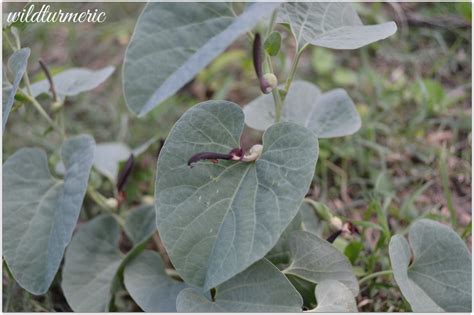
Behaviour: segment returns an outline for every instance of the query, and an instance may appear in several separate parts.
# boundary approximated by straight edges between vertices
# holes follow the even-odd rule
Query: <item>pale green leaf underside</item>
[[[300,295],[282,273],[278,269],[265,259],[262,259],[234,277],[218,286],[216,289],[215,302],[210,301],[199,289],[189,288],[185,289],[179,293],[176,304],[178,312],[301,312],[303,302]]]
[[[110,293],[112,282],[120,266],[123,256],[118,248],[118,243],[120,235],[120,229],[118,224],[112,216],[108,215],[102,215],[89,222],[79,228],[66,252],[65,259],[65,263],[62,276],[62,288],[67,301],[70,307],[76,312],[105,312],[110,298]]]
[[[296,123],[305,127],[313,131],[318,138],[328,138],[344,136],[355,133],[361,127],[361,120],[353,102],[344,90],[340,89],[336,89],[323,93],[319,89],[316,85],[305,81],[295,81],[291,86],[285,99],[282,111],[281,121],[287,121]],[[259,130],[265,130],[275,123],[275,110],[272,95],[269,94],[260,96],[248,104],[244,108],[245,118],[245,122],[249,127]]]
[[[289,238],[289,245],[291,252],[291,262],[290,266],[286,268],[284,272],[288,274],[292,274],[308,281],[318,284],[325,280],[335,280],[339,281],[348,287],[354,296],[358,295],[359,289],[358,282],[352,271],[352,267],[347,257],[325,240],[312,233],[304,231],[294,231]]]
[[[128,212],[125,223],[125,231],[127,235],[134,244],[138,244],[144,241],[150,237],[156,230],[156,225],[155,212],[154,205],[144,205],[131,210]]]
[[[301,49],[307,43],[318,46],[335,49],[356,49],[393,35],[398,28],[394,22],[372,25],[363,25],[360,19],[350,3],[336,2],[290,2],[281,6],[277,21],[280,23],[288,23]]]
[[[94,70],[83,68],[72,68],[59,73],[53,76],[53,80],[56,92],[59,97],[63,98],[66,96],[74,96],[82,92],[92,90],[101,84],[114,72],[115,68],[114,66],[108,66],[101,69]],[[45,79],[31,85],[33,96],[37,96],[44,93],[48,93],[50,89],[50,83]]]
[[[169,135],[158,160],[155,196],[158,230],[172,261],[178,272],[187,283],[208,289],[219,285],[263,257],[275,244],[286,227],[296,214],[311,181],[318,156],[318,144],[312,133],[307,129],[292,123],[280,123],[269,128],[263,136],[263,154],[257,161],[252,163],[221,161],[217,164],[209,162],[199,162],[191,168],[187,165],[188,159],[196,153],[207,151],[225,153],[240,146],[240,138],[244,125],[243,111],[234,103],[223,101],[208,101],[195,106],[186,112],[175,125]]]
[[[2,129],[4,133],[5,128],[8,117],[14,102],[14,98],[19,86],[21,80],[26,70],[29,56],[30,54],[30,48],[23,48],[13,53],[11,57],[8,60],[8,67],[13,76],[13,84],[2,84]]]
[[[139,116],[143,116],[163,101],[174,94],[228,47],[233,42],[242,34],[251,29],[264,17],[270,15],[279,3],[258,3],[251,5],[238,17],[233,16],[228,3],[148,3],[139,19],[125,56],[123,78],[125,99],[130,110]]]
[[[96,152],[93,165],[96,170],[103,175],[108,178],[111,182],[116,183],[119,172],[120,163],[127,160],[132,153],[136,158],[137,157],[148,149],[150,145],[156,142],[158,138],[152,138],[134,149],[130,149],[129,146],[124,143],[118,142],[109,142],[97,144]]]
[[[409,244],[402,235],[393,235],[389,247],[389,252],[395,279],[403,294],[410,304],[414,312],[471,312],[471,294],[472,296],[471,275],[471,255],[462,239],[450,228],[440,223],[425,219],[415,222],[411,227],[409,233]],[[410,266],[411,250],[413,254],[413,261]]]
[[[58,269],[66,247],[69,243],[78,218],[85,193],[94,155],[95,142],[90,136],[82,135],[69,139],[62,147],[61,154],[66,170],[64,180],[58,180],[52,177],[49,170],[47,156],[43,151],[35,148],[25,148],[18,151],[3,164],[3,255],[12,273],[19,284],[25,289],[34,294],[42,294],[47,291]]]
[[[315,293],[317,301],[317,307],[311,312],[331,313],[338,312],[342,313],[351,312],[356,312],[358,311],[355,299],[351,291],[345,285],[338,281],[334,280],[326,280],[321,282],[316,286]]]
[[[110,142],[108,143],[103,143],[97,144],[96,154],[93,165],[96,170],[103,175],[113,182],[116,182],[119,171],[120,162],[125,161],[129,158],[132,152],[130,148],[126,144],[118,142]]]
[[[169,277],[164,270],[164,266],[158,253],[151,251],[144,251],[130,262],[125,268],[124,275],[124,284],[133,299],[141,308],[144,312],[176,312],[176,299],[179,292],[188,286],[184,282],[179,282]]]

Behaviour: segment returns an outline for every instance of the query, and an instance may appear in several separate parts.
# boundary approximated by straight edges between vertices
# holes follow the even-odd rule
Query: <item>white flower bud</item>
[[[142,202],[147,205],[152,205],[154,203],[154,199],[153,196],[152,196],[147,195],[142,197]]]
[[[61,101],[54,101],[56,102],[52,103],[51,108],[52,111],[57,111],[63,107],[63,102]]]
[[[276,76],[272,73],[266,73],[265,75],[264,73],[263,79],[268,83],[268,87],[267,87],[265,92],[268,93],[278,86],[278,80]]]
[[[250,148],[248,156],[246,153],[242,159],[242,161],[248,162],[257,160],[261,155],[263,150],[263,146],[259,144],[257,144],[255,145]]]
[[[116,208],[118,206],[118,202],[116,198],[107,198],[106,201],[107,206],[111,208]]]
[[[341,230],[343,228],[343,224],[340,218],[336,216],[335,216],[331,218],[330,223],[331,227],[335,230]]]

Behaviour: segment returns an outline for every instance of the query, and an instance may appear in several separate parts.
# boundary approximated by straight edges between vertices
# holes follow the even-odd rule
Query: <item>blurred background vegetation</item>
[[[335,214],[360,223],[362,234],[343,244],[343,249],[353,263],[359,276],[390,268],[387,251],[389,238],[393,233],[402,233],[415,218],[426,217],[452,225],[471,248],[471,110],[471,3],[359,3],[355,6],[365,24],[395,20],[399,31],[388,39],[354,51],[340,51],[311,47],[304,52],[298,68],[297,78],[313,82],[324,91],[338,87],[346,89],[354,101],[362,118],[362,128],[354,136],[320,140],[320,155],[310,197],[327,205]],[[168,100],[142,119],[135,118],[124,104],[121,73],[124,53],[144,3],[52,3],[52,8],[79,11],[97,8],[106,12],[107,20],[102,24],[19,24],[22,46],[31,48],[28,71],[33,82],[45,78],[37,59],[42,58],[54,73],[73,67],[100,68],[109,65],[117,66],[115,73],[97,89],[68,99],[65,106],[66,130],[69,135],[89,132],[98,142],[123,142],[134,148],[151,139],[157,140],[138,159],[126,189],[128,208],[151,199],[154,189],[154,175],[158,152],[171,127],[181,114],[196,103],[209,99],[228,99],[243,106],[260,93],[252,65],[251,44],[244,36],[173,97]],[[30,105],[17,104],[10,116],[3,140],[3,161],[21,147],[37,146],[46,150],[53,166],[57,160],[60,140]],[[24,291],[3,273],[4,311],[70,311],[61,292],[59,274],[49,293],[38,298]],[[363,283],[358,300],[359,311],[410,311],[391,277],[379,277]],[[277,78],[285,79],[293,57],[293,41],[284,29],[279,27],[284,39],[283,51],[275,58]],[[94,187],[107,197],[113,197],[113,187],[104,177],[93,171],[91,178]],[[99,213],[100,209],[86,197],[80,222],[86,221]],[[118,309],[126,312],[138,309],[125,295],[116,300]],[[259,133],[248,129],[243,139],[243,146],[247,148],[259,139]],[[23,3],[3,3],[3,13],[23,8]],[[4,40],[2,48],[4,66],[12,51]],[[48,100],[41,102],[50,111]]]

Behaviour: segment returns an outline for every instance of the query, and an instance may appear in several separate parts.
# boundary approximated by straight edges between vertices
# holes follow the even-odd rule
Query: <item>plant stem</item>
[[[380,276],[389,275],[393,274],[393,271],[391,270],[383,270],[385,271],[381,271],[373,273],[365,277],[360,280],[359,281],[359,285],[360,285],[365,282],[373,278]]]
[[[115,218],[121,227],[124,228],[125,226],[125,221],[121,216],[116,213],[115,214],[116,209],[111,207],[107,204],[107,198],[97,191],[90,185],[88,185],[87,190],[88,195],[90,196],[92,200],[104,210]]]
[[[64,133],[61,129],[52,119],[43,108],[39,102],[32,96],[23,92],[22,91],[23,96],[28,99],[28,100],[37,110],[50,125],[55,130],[60,134],[62,139],[66,139],[64,138],[66,137]]]
[[[11,301],[13,294],[15,283],[15,281],[10,271],[6,265],[5,263],[4,263],[6,271],[7,271],[8,279],[8,286],[6,296],[7,294],[6,300],[3,311],[6,312],[8,312],[10,308]]]
[[[290,87],[295,75],[297,67],[298,64],[303,51],[307,46],[308,45],[304,45],[301,49],[298,50],[298,48],[294,59],[292,64],[291,69],[286,82],[285,87],[285,93],[287,93]]]
[[[450,179],[449,178],[447,155],[447,150],[445,146],[441,151],[440,159],[439,164],[439,171],[444,194],[447,202],[447,206],[450,213],[451,225],[455,230],[457,226],[457,214],[453,204],[451,190],[450,192],[449,183]]]
[[[272,90],[272,94],[274,102],[275,110],[275,123],[281,122],[280,121],[281,117],[282,101],[279,91],[278,87],[277,87]],[[265,53],[265,65],[267,69],[270,73],[274,73],[273,68],[270,57]]]
[[[277,87],[272,90],[272,95],[274,103],[275,109],[275,123],[276,123],[280,122],[281,116],[281,112],[283,105],[281,97],[279,91],[278,87]],[[267,31],[267,37],[273,30],[275,22],[278,12],[277,10],[274,10],[271,17]],[[270,73],[274,73],[274,72],[270,56],[265,52],[264,51],[265,56],[265,60],[264,63],[267,69]]]
[[[54,83],[50,72],[49,69],[45,63],[44,63],[40,58],[39,63],[50,85],[50,90],[52,94],[54,101],[57,102],[58,100],[58,99]]]
[[[334,216],[329,208],[323,204],[321,204],[310,198],[304,198],[304,200],[303,201],[311,205],[313,209],[316,213],[320,219],[327,221],[329,223]]]
[[[87,192],[91,198],[92,199],[102,208],[107,211],[112,213],[114,210],[113,208],[108,205],[106,200],[108,200],[102,194],[97,191],[90,185],[87,188]]]
[[[271,34],[274,28],[274,26],[278,12],[278,10],[274,10],[272,14],[271,18],[269,22],[269,26],[266,34],[267,36]]]
[[[14,52],[18,50],[16,46],[14,45],[13,44],[10,39],[6,31],[3,31],[4,38],[6,39],[8,45],[12,50]]]

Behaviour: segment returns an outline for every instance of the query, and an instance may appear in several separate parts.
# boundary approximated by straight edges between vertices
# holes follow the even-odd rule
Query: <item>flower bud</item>
[[[263,146],[261,144],[257,144],[253,146],[252,146],[250,150],[248,155],[244,155],[244,156],[242,159],[242,161],[249,162],[257,160],[261,155],[263,150]]]
[[[343,226],[343,224],[340,218],[336,216],[335,216],[330,219],[330,224],[332,228],[332,229],[337,230],[342,230]]]
[[[51,108],[52,111],[55,112],[62,108],[63,106],[63,102],[61,101],[56,101],[52,103]]]
[[[153,196],[146,195],[142,197],[142,200],[143,204],[149,205],[153,205],[154,204],[154,200]]]
[[[111,208],[117,208],[118,204],[118,202],[116,198],[107,198],[106,201],[107,206]]]
[[[277,77],[272,73],[266,73],[263,77],[263,78],[267,83],[267,85],[265,89],[265,93],[269,93],[270,92],[275,88],[277,87],[278,83]]]

